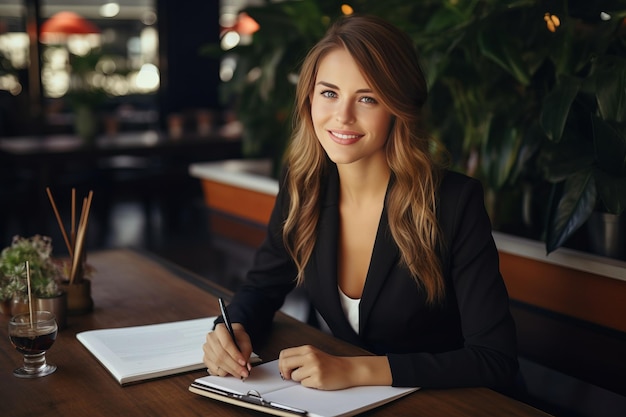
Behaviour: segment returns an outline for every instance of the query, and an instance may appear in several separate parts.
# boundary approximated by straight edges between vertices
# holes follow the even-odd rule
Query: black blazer
[[[337,262],[339,220],[338,203],[339,180],[335,165],[330,162],[330,171],[325,180],[316,246],[305,270],[305,287],[312,303],[324,319],[335,336],[377,354],[388,356],[395,386],[446,387],[477,386],[503,387],[512,383],[517,371],[515,328],[509,309],[508,295],[499,271],[498,255],[491,233],[491,225],[484,206],[483,191],[478,181],[454,172],[446,172],[438,192],[438,216],[445,246],[440,255],[446,286],[446,300],[441,306],[426,307],[424,294],[405,268],[399,264],[399,251],[389,232],[386,207],[383,211],[359,308],[359,333],[354,333],[343,312],[338,295]],[[242,323],[252,338],[253,346],[269,332],[274,313],[281,307],[285,297],[295,286],[296,268],[284,248],[281,231],[289,200],[286,188],[281,186],[268,227],[268,235],[256,254],[253,267],[229,306],[232,321]]]

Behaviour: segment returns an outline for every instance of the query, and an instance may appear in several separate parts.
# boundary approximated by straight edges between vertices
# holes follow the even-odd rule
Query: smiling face
[[[371,89],[351,55],[344,49],[334,49],[321,59],[311,97],[311,116],[317,138],[331,160],[337,164],[369,163],[373,161],[385,162],[384,146],[388,136],[392,118],[391,113],[380,103],[376,93]]]

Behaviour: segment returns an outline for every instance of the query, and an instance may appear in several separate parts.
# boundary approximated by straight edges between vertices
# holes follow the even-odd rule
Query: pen
[[[236,340],[233,328],[224,302],[222,298],[220,296],[218,300],[219,302],[220,308],[224,322],[225,325],[230,335],[233,342],[238,350],[241,352],[241,350]],[[242,376],[242,380],[244,379]]]
[[[232,339],[232,340],[239,351],[241,352],[241,350],[238,344],[237,343],[232,325],[229,318],[227,310],[225,306],[225,304],[222,298],[220,297],[218,301],[219,301],[220,308],[224,322],[225,325]]]

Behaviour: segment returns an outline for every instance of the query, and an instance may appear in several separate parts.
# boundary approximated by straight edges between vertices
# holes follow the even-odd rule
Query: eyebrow
[[[330,88],[338,90],[340,90],[340,88],[334,84],[323,81],[319,81],[316,85],[321,85]],[[363,89],[360,89],[355,92],[357,93],[373,93],[373,91],[371,89],[367,88]]]

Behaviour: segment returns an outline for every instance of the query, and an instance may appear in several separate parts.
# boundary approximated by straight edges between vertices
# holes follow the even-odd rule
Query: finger
[[[215,335],[219,342],[215,345],[220,346],[214,350],[216,357],[216,362],[224,371],[234,376],[242,378],[246,378],[249,376],[248,361],[246,360],[233,341],[231,335],[223,324],[219,324],[214,331]]]
[[[207,371],[212,375],[225,375],[229,373],[236,375],[238,370],[237,369],[239,365],[232,359],[222,344],[219,336],[219,332],[215,331],[208,334],[206,338],[206,342],[203,346],[204,356],[203,361],[207,368]]]
[[[233,324],[233,328],[239,349],[245,362],[245,366],[251,369],[250,358],[253,352],[251,341],[249,336],[244,327],[239,323]]]
[[[217,336],[221,345],[226,352],[238,363],[243,366],[246,362],[234,341],[230,333],[226,328],[224,324],[220,324],[215,328],[214,332]]]
[[[284,379],[293,379],[293,372],[297,369],[302,368],[305,364],[306,358],[305,356],[308,351],[309,350],[302,346],[282,350],[279,355],[279,361],[278,365],[281,376]]]
[[[205,342],[202,347],[203,351],[203,361],[206,366],[208,371],[210,372],[210,369],[217,369],[216,358],[214,351],[215,351],[214,344],[220,342],[216,340],[215,336],[212,332],[207,334]]]
[[[207,368],[207,373],[212,376],[220,376],[222,377],[228,375],[228,373],[223,370],[220,366],[217,366],[214,371],[210,370],[213,368]]]

